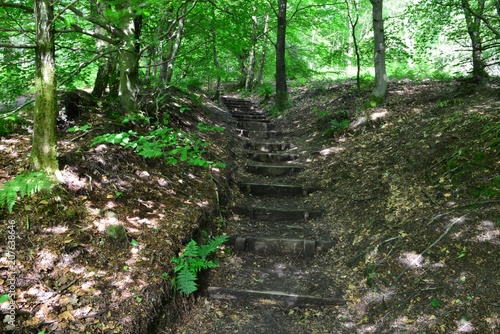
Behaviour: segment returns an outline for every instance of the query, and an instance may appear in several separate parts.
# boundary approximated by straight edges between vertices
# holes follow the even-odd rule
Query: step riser
[[[291,255],[307,257],[312,257],[318,253],[327,251],[336,245],[332,242],[298,239],[259,238],[254,238],[232,237],[227,243],[237,252],[252,252],[260,254],[277,255]]]
[[[251,173],[259,175],[280,177],[297,174],[303,170],[303,167],[299,167],[285,166],[281,167],[269,166],[246,166],[246,170]]]
[[[295,154],[286,154],[264,153],[260,153],[248,152],[247,154],[247,158],[257,162],[277,163],[282,162],[291,161],[295,160],[299,158],[299,155]]]
[[[265,153],[284,151],[292,148],[294,147],[290,144],[286,143],[262,143],[248,142],[250,143],[246,143],[245,148],[261,152],[267,152]]]
[[[230,115],[234,118],[235,118],[240,121],[257,121],[270,123],[270,122],[265,115],[257,114],[242,114],[234,113]]]
[[[255,131],[264,131],[273,130],[274,128],[274,124],[272,124],[264,122],[257,122],[239,121],[237,124],[237,129]]]
[[[299,186],[277,185],[246,184],[244,183],[239,185],[242,192],[257,196],[276,196],[283,197],[304,196],[317,190],[316,188],[304,187]]]
[[[290,294],[274,291],[241,290],[215,287],[209,287],[207,290],[210,298],[223,300],[242,301],[260,301],[264,304],[279,304],[286,308],[328,305],[343,305],[347,302],[340,298],[324,298],[304,295]]]
[[[273,139],[277,138],[280,134],[279,132],[275,131],[265,131],[245,130],[240,129],[238,130],[237,130],[240,136],[246,137],[250,139],[255,139],[259,140],[266,139]]]
[[[291,209],[287,210],[264,208],[252,208],[237,206],[233,207],[233,212],[239,215],[242,215],[255,220],[264,221],[271,221],[275,223],[283,222],[287,222],[302,221],[306,222],[310,219],[315,218],[321,216],[322,212],[318,210],[303,210],[297,209],[293,210]]]

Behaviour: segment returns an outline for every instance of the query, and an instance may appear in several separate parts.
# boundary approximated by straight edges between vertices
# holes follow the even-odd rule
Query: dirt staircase
[[[335,278],[321,266],[320,255],[335,246],[334,241],[313,239],[308,232],[309,220],[321,217],[323,210],[308,206],[304,200],[309,193],[319,190],[320,186],[303,185],[293,177],[307,169],[306,159],[302,159],[295,144],[283,141],[284,132],[277,129],[264,112],[257,110],[250,101],[229,97],[223,97],[223,102],[236,121],[236,134],[243,138],[244,147],[240,159],[241,174],[239,185],[245,195],[232,209],[242,219],[229,223],[237,226],[229,241],[235,255],[222,263],[223,269],[212,275],[208,292],[210,297],[224,301],[241,318],[254,319],[245,325],[229,318],[218,332],[262,333],[294,333],[293,327],[284,311],[297,307],[340,305],[345,303],[335,285]]]

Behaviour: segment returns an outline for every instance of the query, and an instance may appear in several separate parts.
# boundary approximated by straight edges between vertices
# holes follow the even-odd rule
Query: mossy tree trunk
[[[33,137],[31,153],[31,168],[34,170],[39,170],[47,172],[50,176],[56,176],[59,169],[57,155],[56,121],[58,113],[58,109],[56,89],[56,80],[54,32],[54,12],[51,0],[34,0],[34,11],[36,26],[36,47],[35,51],[36,57],[35,98],[34,125]]]
[[[385,38],[383,16],[383,0],[370,0],[373,10],[373,19],[374,41],[374,55],[375,77],[375,86],[370,96],[369,105],[373,107],[381,103],[385,98],[387,87],[386,62],[385,61]]]
[[[288,94],[286,76],[285,48],[286,46],[286,30],[287,20],[286,16],[287,8],[287,0],[279,0],[278,21],[276,51],[276,95],[275,99],[276,109],[279,111],[283,111],[288,106]]]

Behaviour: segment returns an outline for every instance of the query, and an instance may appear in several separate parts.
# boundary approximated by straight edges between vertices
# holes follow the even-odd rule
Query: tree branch
[[[34,9],[31,7],[19,4],[11,3],[7,3],[2,0],[0,0],[0,6],[10,8],[15,8],[20,9],[30,14],[32,14],[34,13]]]
[[[120,29],[114,26],[111,28],[97,19],[86,15],[81,11],[77,9],[73,6],[69,6],[68,9],[73,12],[77,16],[102,28],[112,35],[119,38],[123,38],[127,35]]]
[[[32,49],[36,48],[36,45],[32,44],[23,44],[8,42],[0,42],[0,47],[4,48],[15,49]]]

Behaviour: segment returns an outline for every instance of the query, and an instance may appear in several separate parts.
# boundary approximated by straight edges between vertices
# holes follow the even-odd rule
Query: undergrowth
[[[224,168],[225,164],[221,162],[216,162],[205,159],[203,155],[207,151],[203,148],[210,144],[203,141],[192,134],[180,130],[176,130],[167,126],[168,122],[165,120],[164,125],[155,127],[147,133],[141,134],[131,129],[127,132],[115,133],[108,133],[94,138],[91,144],[93,146],[103,143],[108,143],[118,145],[132,149],[138,154],[146,158],[152,158],[159,157],[164,158],[167,164],[176,164],[180,161],[185,162],[191,165],[205,167],[212,166]],[[200,131],[222,131],[222,128],[218,127],[208,126],[199,122],[198,127]]]
[[[53,183],[46,173],[42,172],[31,172],[29,173],[23,173],[11,180],[3,184],[0,190],[0,207],[6,206],[9,212],[12,213],[13,208],[17,200],[19,192],[21,198],[27,196],[31,196],[44,190],[50,190],[53,184]]]
[[[191,240],[186,246],[182,253],[178,257],[174,257],[170,260],[176,264],[174,270],[175,276],[173,280],[173,285],[176,291],[186,295],[193,293],[198,290],[198,285],[196,282],[198,273],[202,270],[217,267],[219,263],[215,260],[210,260],[206,258],[218,249],[223,243],[227,241],[227,236],[223,235],[221,236],[217,236],[211,239],[206,244],[199,246],[195,240]]]

